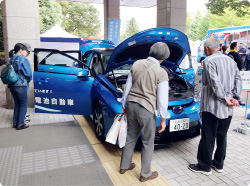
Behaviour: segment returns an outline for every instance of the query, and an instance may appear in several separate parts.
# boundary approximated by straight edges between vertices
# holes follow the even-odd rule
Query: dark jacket
[[[243,68],[243,63],[241,57],[238,52],[229,52],[228,55],[230,58],[232,56],[234,60],[237,64],[237,66],[240,72]]]
[[[245,70],[249,71],[250,69],[250,54],[247,54],[245,59],[244,66]]]

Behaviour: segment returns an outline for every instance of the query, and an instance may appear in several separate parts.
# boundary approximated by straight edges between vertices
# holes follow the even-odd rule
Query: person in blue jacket
[[[16,73],[19,74],[19,78],[17,82],[14,83],[9,85],[8,87],[11,93],[14,100],[14,105],[13,124],[13,128],[16,128],[16,130],[26,129],[30,126],[24,123],[27,111],[27,99],[28,101],[27,94],[27,87],[32,79],[32,70],[29,62],[27,58],[26,57],[28,53],[28,49],[25,45],[21,43],[17,43],[14,48],[15,55],[10,59],[10,62],[15,70]]]

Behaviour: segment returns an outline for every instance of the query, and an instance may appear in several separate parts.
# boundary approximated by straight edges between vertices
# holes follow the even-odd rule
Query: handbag
[[[112,144],[116,144],[117,139],[121,123],[120,121],[121,121],[122,114],[118,114],[117,117],[116,116],[112,125],[107,134],[106,139],[105,141],[110,143]]]
[[[7,66],[3,68],[1,72],[1,79],[4,85],[5,84],[12,84],[16,82],[17,82],[17,81],[19,78],[19,76],[15,71],[13,67],[10,63],[10,62],[5,65]],[[13,60],[15,61],[18,57],[18,56]]]
[[[120,127],[118,135],[118,145],[121,149],[122,148],[125,146],[127,134],[127,122],[126,115],[123,115],[120,122]]]

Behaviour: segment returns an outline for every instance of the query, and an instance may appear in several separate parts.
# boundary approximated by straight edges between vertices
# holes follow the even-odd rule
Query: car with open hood
[[[147,58],[149,53],[150,47],[156,42],[165,42],[169,46],[170,52],[169,58],[163,61],[161,65],[169,76],[169,96],[169,102],[168,111],[171,117],[166,120],[167,129],[161,134],[156,133],[156,143],[164,143],[182,140],[200,135],[201,122],[199,116],[199,103],[194,98],[194,85],[195,73],[190,62],[190,67],[186,69],[180,68],[181,63],[186,60],[190,53],[190,49],[188,40],[185,34],[177,30],[169,28],[154,28],[140,32],[129,38],[114,48],[90,48],[82,55],[80,51],[61,51],[49,49],[34,49],[34,83],[35,105],[35,112],[82,115],[92,115],[96,134],[99,139],[104,140],[113,122],[114,118],[122,109],[122,104],[116,100],[121,97],[131,67],[136,60]],[[156,127],[159,127],[161,118],[157,117]]]

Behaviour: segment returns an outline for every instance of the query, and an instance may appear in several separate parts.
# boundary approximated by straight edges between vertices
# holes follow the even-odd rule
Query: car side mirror
[[[82,70],[78,72],[77,77],[78,78],[87,78],[88,76],[88,71],[84,70]]]
[[[79,63],[76,61],[74,61],[72,65],[74,67],[79,67]]]

